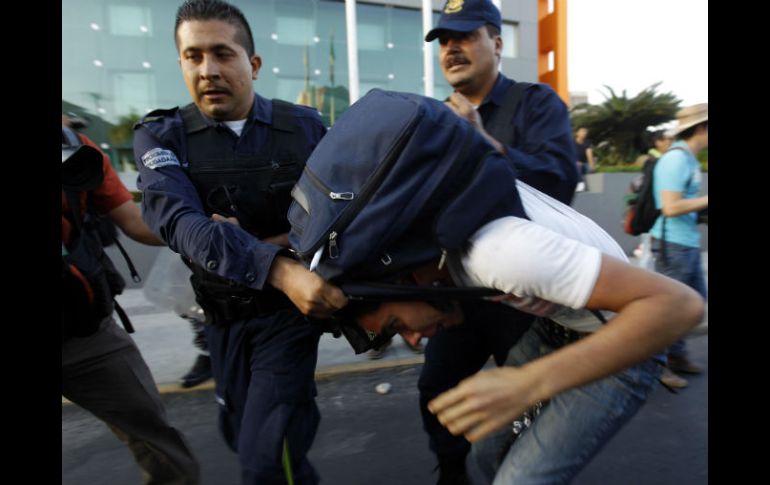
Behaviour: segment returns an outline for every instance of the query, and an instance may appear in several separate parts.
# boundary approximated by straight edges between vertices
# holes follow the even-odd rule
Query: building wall
[[[84,132],[106,150],[119,170],[132,170],[131,124],[152,109],[173,107],[189,103],[189,97],[178,66],[173,34],[174,16],[180,1],[132,0],[62,0],[62,110],[86,115],[93,122]],[[264,62],[254,89],[262,95],[316,106],[329,126],[348,106],[347,52],[344,2],[332,0],[232,0],[244,13],[251,26],[257,51]],[[422,52],[423,46],[421,0],[358,1],[356,12],[357,17],[360,90],[362,94],[375,87],[406,92],[423,92]],[[516,47],[515,58],[504,57],[501,68],[507,76],[524,81],[537,81],[537,8],[531,0],[505,0],[503,4],[504,38],[509,35]],[[438,62],[438,44],[434,42],[429,45],[434,51],[434,96],[441,100],[452,91],[443,78]],[[435,26],[444,0],[433,0]],[[122,125],[124,137],[114,129]]]

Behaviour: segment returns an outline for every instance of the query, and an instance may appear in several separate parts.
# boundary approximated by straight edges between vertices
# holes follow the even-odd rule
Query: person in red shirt
[[[126,442],[135,459],[144,472],[145,483],[164,483],[197,484],[200,479],[199,465],[183,435],[168,423],[160,396],[149,369],[132,339],[113,319],[111,310],[91,329],[65,334],[65,328],[74,328],[78,325],[65,325],[65,315],[71,316],[69,305],[73,304],[64,285],[62,323],[62,396],[87,410],[106,423],[121,440]],[[65,149],[81,144],[97,150],[102,156],[103,181],[94,189],[75,194],[80,203],[79,214],[73,213],[67,192],[62,187],[62,255],[72,255],[86,247],[81,242],[88,237],[88,227],[83,221],[83,214],[90,212],[105,216],[114,223],[129,237],[141,243],[152,245],[165,245],[143,222],[140,210],[112,167],[108,157],[88,138],[71,130],[67,125],[67,119],[63,114],[62,121],[63,163]],[[99,289],[89,285],[90,280],[82,275],[88,272],[75,269],[73,273],[79,274],[89,301],[93,301]],[[100,261],[103,251],[93,261]]]

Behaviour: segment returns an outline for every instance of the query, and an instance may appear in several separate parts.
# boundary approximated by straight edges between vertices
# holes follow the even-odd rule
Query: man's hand
[[[311,272],[298,262],[282,256],[276,256],[268,280],[271,285],[285,293],[294,304],[303,314],[319,318],[327,318],[347,304],[348,300],[339,288],[330,284],[316,274]]]
[[[503,145],[485,131],[481,117],[471,102],[464,96],[458,92],[454,92],[449,97],[445,104],[460,117],[466,120],[477,129],[480,133],[489,143],[493,145],[495,149],[501,153],[505,153]]]
[[[458,386],[440,395],[428,404],[428,408],[453,435],[462,435],[470,442],[475,442],[511,423],[525,411],[536,403],[538,399],[530,395],[534,386],[528,383],[530,375],[524,368],[503,367],[482,371],[471,377],[460,382]]]
[[[240,227],[240,225],[239,220],[235,217],[228,217],[221,215],[217,213],[213,213],[211,217],[211,219],[217,222],[224,222],[232,224],[236,226]]]

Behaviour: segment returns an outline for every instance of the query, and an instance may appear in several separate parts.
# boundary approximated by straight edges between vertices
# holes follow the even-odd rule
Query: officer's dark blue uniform
[[[143,215],[146,222],[172,249],[190,260],[197,300],[215,314],[214,325],[206,325],[220,412],[220,428],[229,446],[239,454],[243,483],[260,484],[287,483],[281,461],[284,443],[289,447],[295,483],[318,483],[317,475],[305,456],[312,443],[320,418],[315,401],[314,373],[320,329],[309,323],[284,295],[265,283],[274,259],[282,247],[259,240],[288,229],[281,198],[288,204],[288,191],[326,129],[315,110],[285,103],[277,105],[257,95],[239,138],[227,125],[202,116],[195,106],[151,112],[136,126],[134,147],[140,173],[138,185],[143,191]],[[213,212],[238,217],[241,227],[211,220]],[[290,174],[290,178],[256,188],[266,177]],[[287,130],[283,139],[280,130]]]
[[[464,438],[452,435],[427,408],[427,403],[440,394],[481,369],[492,354],[499,366],[504,362],[508,351],[530,326],[534,317],[506,306],[487,302],[464,305],[465,320],[468,324],[441,330],[429,340],[425,352],[425,363],[419,380],[420,404],[424,427],[430,438],[430,449],[439,456],[441,466],[462,463],[471,446]],[[516,170],[519,180],[567,204],[571,203],[578,178],[575,162],[570,123],[566,107],[549,85],[533,84],[524,89],[511,123],[514,131],[511,145],[506,145],[506,154]],[[489,129],[488,122],[502,107],[508,89],[515,83],[500,72],[492,89],[477,109],[485,126]]]

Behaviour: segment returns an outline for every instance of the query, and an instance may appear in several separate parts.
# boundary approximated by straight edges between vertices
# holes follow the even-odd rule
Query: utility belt
[[[193,273],[190,279],[198,303],[207,315],[206,323],[219,327],[225,327],[236,321],[260,317],[283,310],[296,308],[286,295],[277,289],[269,287],[263,290],[256,290],[226,279],[207,271],[195,264],[186,261]]]
[[[590,332],[582,332],[570,329],[548,318],[539,318],[541,334],[553,347],[560,347],[572,343],[585,337],[590,335]]]

